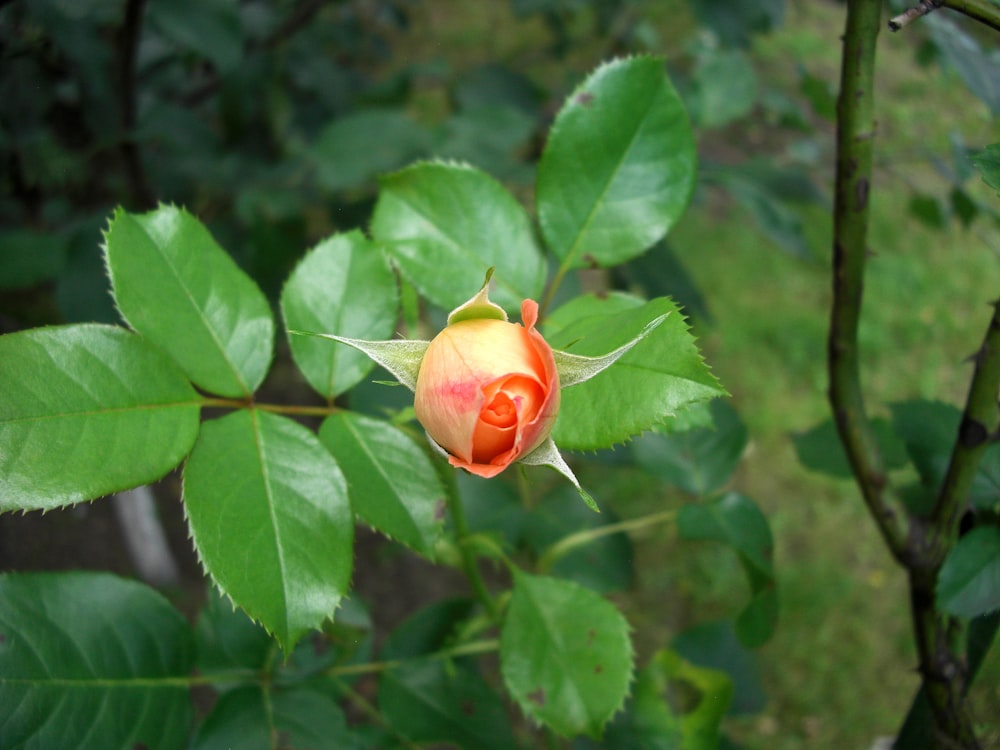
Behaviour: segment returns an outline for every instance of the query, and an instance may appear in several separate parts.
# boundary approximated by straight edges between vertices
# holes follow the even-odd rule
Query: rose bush
[[[462,319],[450,324],[432,340],[426,351],[417,376],[414,405],[417,418],[432,439],[447,452],[451,464],[483,477],[494,477],[522,455],[529,453],[548,437],[556,421],[560,402],[559,377],[552,350],[535,328],[539,306],[532,300],[524,300],[521,309],[522,325],[495,318]]]

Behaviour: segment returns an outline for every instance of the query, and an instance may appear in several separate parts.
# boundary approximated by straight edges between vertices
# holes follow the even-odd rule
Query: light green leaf
[[[31,748],[147,748],[151,750],[178,750],[185,746],[193,715],[186,678],[193,664],[192,637],[184,617],[155,591],[139,583],[103,573],[77,572],[0,575],[0,703],[3,707],[0,734],[5,750],[27,750]]]
[[[211,61],[221,73],[227,73],[236,69],[243,55],[243,42],[239,8],[236,0],[155,0],[149,3],[149,21],[173,41],[196,52]]]
[[[384,421],[348,412],[341,412],[327,418],[320,428],[319,437],[341,465],[348,483],[354,512],[376,529],[427,557],[433,558],[435,544],[441,533],[445,509],[445,491],[429,457],[406,433]]]
[[[282,313],[288,328],[321,333],[330,333],[361,339],[387,339],[393,334],[399,307],[399,296],[394,276],[384,256],[358,230],[346,234],[334,235],[313,248],[297,266],[284,286],[281,296]],[[374,363],[363,353],[350,348],[299,336],[290,336],[289,341],[293,358],[313,388],[323,396],[331,399],[351,388],[373,369]]]
[[[665,236],[685,208],[694,184],[696,155],[693,133],[682,103],[668,79],[662,58],[636,57],[603,64],[574,91],[557,116],[538,167],[537,186],[537,210],[544,238],[564,266],[617,265],[643,252]]]
[[[728,544],[736,551],[746,571],[751,586],[751,600],[737,619],[736,630],[741,642],[748,647],[756,647],[765,642],[773,632],[777,622],[778,604],[773,566],[773,540],[767,519],[752,500],[735,492],[730,492],[705,503],[684,505],[679,512],[677,526],[680,537],[687,540],[710,540]]]
[[[312,750],[360,750],[363,746],[347,726],[346,719],[334,696],[313,686],[302,685],[294,687],[264,691],[261,687],[240,687],[223,695],[200,727],[191,746],[192,750],[277,750],[281,748],[308,748]]]
[[[666,314],[667,318],[615,364],[592,379],[563,391],[559,417],[553,435],[556,444],[568,450],[591,450],[609,447],[651,428],[686,405],[724,395],[724,391],[703,361],[685,322],[672,301],[666,298],[658,298],[646,303],[628,295],[614,294],[602,299],[592,296],[577,297],[553,313],[546,327],[546,338],[553,348],[589,356],[598,356],[614,350],[633,339],[654,320]]]
[[[989,613],[1000,609],[1000,529],[995,526],[983,526],[972,530],[960,539],[948,555],[939,575],[936,592],[938,606],[956,616],[970,618]]]
[[[383,244],[407,279],[425,296],[443,309],[450,310],[465,302],[473,291],[480,288],[484,275],[490,267],[495,267],[493,294],[496,302],[507,310],[518,310],[524,298],[537,299],[544,285],[545,266],[527,213],[505,189],[490,176],[469,166],[448,163],[435,162],[417,164],[383,178],[371,228],[374,239]]]
[[[693,88],[689,102],[692,119],[702,128],[717,128],[747,115],[752,109],[757,97],[757,77],[750,58],[740,50],[712,48],[700,51],[693,75]]]
[[[480,675],[464,664],[446,663],[438,658],[397,665],[383,673],[379,681],[378,704],[384,718],[392,728],[413,742],[487,750],[506,750],[516,747],[506,707]]]
[[[277,638],[287,654],[303,633],[330,618],[349,587],[352,563],[353,522],[344,479],[336,462],[311,431],[286,418],[248,408],[205,423],[184,471],[184,500],[193,540],[205,569],[221,590]]]
[[[0,337],[0,510],[50,508],[79,502],[154,481],[176,466],[192,448],[199,429],[200,398],[178,368],[146,340],[120,327],[88,324],[34,329]]]
[[[502,675],[507,688],[526,714],[565,736],[585,733],[596,738],[608,720],[624,703],[633,669],[633,654],[626,620],[615,607],[596,593],[573,582],[516,572],[512,596],[501,631],[500,654]]]
[[[249,396],[260,385],[269,367],[273,350],[274,322],[268,302],[256,284],[223,251],[200,222],[185,211],[172,206],[163,206],[142,216],[117,209],[106,234],[106,257],[116,303],[127,323],[171,355],[196,385],[210,392],[229,397]]]

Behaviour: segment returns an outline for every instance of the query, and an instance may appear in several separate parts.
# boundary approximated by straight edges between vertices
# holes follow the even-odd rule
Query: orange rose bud
[[[560,403],[559,376],[551,348],[535,328],[539,307],[533,300],[524,300],[521,309],[522,325],[491,317],[476,317],[453,321],[432,340],[421,362],[415,389],[415,410],[417,418],[434,441],[449,454],[449,463],[482,477],[493,477],[515,461],[531,452],[547,438],[555,423]]]

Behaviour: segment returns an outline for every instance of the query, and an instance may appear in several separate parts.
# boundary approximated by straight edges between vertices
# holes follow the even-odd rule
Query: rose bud
[[[415,410],[417,418],[434,441],[447,452],[451,464],[483,477],[492,477],[540,445],[549,435],[555,423],[560,401],[559,376],[551,348],[535,328],[539,307],[533,300],[523,300],[521,311],[523,325],[507,322],[506,317],[493,314],[484,294],[478,306],[471,303],[456,311],[449,319],[449,325],[432,340],[420,365],[415,386]],[[460,314],[464,307],[470,307],[466,315]]]

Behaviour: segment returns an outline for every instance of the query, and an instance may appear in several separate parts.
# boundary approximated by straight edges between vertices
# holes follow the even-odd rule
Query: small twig
[[[1000,31],[1000,7],[988,0],[920,0],[919,4],[890,19],[888,24],[891,31],[898,31],[912,22],[940,8],[947,8],[963,14],[996,30]]]
[[[888,26],[891,31],[898,31],[912,22],[934,11],[943,6],[945,0],[921,0],[919,4],[909,8],[902,13],[892,18],[888,21]]]

